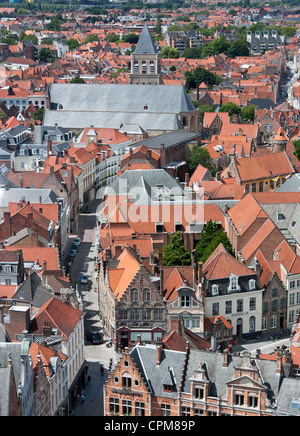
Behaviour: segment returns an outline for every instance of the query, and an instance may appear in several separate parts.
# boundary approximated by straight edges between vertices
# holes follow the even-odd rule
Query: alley
[[[69,245],[71,248],[73,239],[77,236],[82,240],[78,251],[74,259],[70,270],[72,286],[77,289],[83,305],[83,309],[85,313],[85,333],[92,331],[102,331],[102,327],[99,321],[99,312],[97,296],[96,280],[95,261],[97,254],[97,248],[95,243],[96,231],[96,212],[98,204],[96,200],[91,206],[91,214],[80,214],[78,228],[78,234],[74,235],[70,238]],[[109,365],[111,359],[116,360],[116,354],[112,348],[108,348],[105,343],[101,344],[95,345],[85,337],[85,358],[91,383],[87,385],[83,393],[84,397],[83,403],[79,400],[74,411],[75,416],[104,416],[103,397],[103,387],[107,376],[107,372]],[[80,284],[81,273],[87,274],[89,279],[89,284]],[[101,374],[100,369],[102,364],[104,367],[104,375]]]

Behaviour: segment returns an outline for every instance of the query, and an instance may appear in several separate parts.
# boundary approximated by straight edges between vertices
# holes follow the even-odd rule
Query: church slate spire
[[[146,24],[145,24],[137,44],[135,51],[131,55],[131,71],[129,75],[130,80],[130,84],[155,84],[155,85],[163,83],[163,75],[161,71],[160,55],[155,45],[148,28]]]
[[[153,55],[158,53],[158,51],[151,36],[148,28],[146,24],[145,24],[137,44],[134,54],[146,54]]]

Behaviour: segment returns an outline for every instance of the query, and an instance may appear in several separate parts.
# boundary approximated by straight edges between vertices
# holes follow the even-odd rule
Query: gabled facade
[[[275,356],[273,360],[253,359],[247,351],[238,356],[229,355],[226,349],[223,353],[218,353],[189,349],[188,342],[184,352],[164,349],[159,341],[156,346],[137,344],[130,353],[126,348],[119,362],[111,369],[104,390],[105,416],[125,415],[140,416],[142,411],[143,416],[167,416],[271,416],[276,414],[276,396],[280,388],[280,382],[283,377],[283,368],[286,357],[281,355]]]
[[[233,334],[239,337],[249,338],[256,337],[257,333],[261,331],[262,295],[262,289],[256,273],[245,265],[226,252],[225,248],[221,244],[203,265],[203,291],[205,294],[205,313],[207,317],[221,315],[231,323],[233,327]]]
[[[129,249],[125,248],[115,260],[111,262],[103,260],[100,267],[99,282],[99,301],[100,319],[104,327],[105,332],[111,337],[116,348],[130,347],[137,342],[138,336],[141,336],[142,340],[147,343],[154,343],[159,337],[161,338],[166,330],[167,324],[166,307],[161,290],[159,278],[154,278]]]

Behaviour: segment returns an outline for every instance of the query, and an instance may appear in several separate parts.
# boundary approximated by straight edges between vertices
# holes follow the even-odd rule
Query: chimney
[[[189,179],[190,181],[189,177],[189,173],[185,173],[185,182],[187,187],[189,184]]]
[[[202,273],[203,264],[204,263],[200,262],[198,264],[198,284],[201,285],[202,285],[203,271]]]
[[[161,361],[162,347],[162,343],[160,337],[156,342],[156,365],[159,366]]]
[[[164,290],[164,288],[163,284],[164,286],[163,280],[164,282],[163,273],[163,268],[161,265],[160,270],[160,293],[163,298]]]
[[[14,338],[16,334],[21,334],[24,330],[28,331],[29,329],[30,315],[30,307],[24,306],[17,306],[13,305],[9,310],[9,325],[7,325],[7,329],[8,333],[11,338]]]
[[[228,367],[228,350],[225,348],[223,351],[224,360],[223,361],[223,367]]]
[[[192,257],[193,273],[193,283],[194,289],[196,289],[197,283],[197,265],[196,252],[194,249],[192,252]]]
[[[277,374],[281,375],[283,372],[282,357],[283,357],[281,352],[278,352],[277,357],[277,365],[276,374]]]

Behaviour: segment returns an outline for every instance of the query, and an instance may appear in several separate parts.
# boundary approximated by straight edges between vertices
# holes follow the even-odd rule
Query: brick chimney
[[[9,324],[6,324],[6,328],[10,338],[12,341],[15,339],[15,335],[18,334],[22,334],[24,331],[28,331],[29,327],[30,317],[30,307],[24,306],[17,306],[13,305],[9,310]]]
[[[159,338],[156,342],[156,365],[159,366],[161,361],[162,347],[162,343],[160,339]]]
[[[224,359],[223,362],[223,367],[228,367],[228,350],[225,348],[223,352]]]

